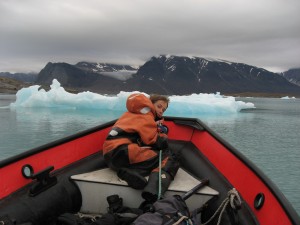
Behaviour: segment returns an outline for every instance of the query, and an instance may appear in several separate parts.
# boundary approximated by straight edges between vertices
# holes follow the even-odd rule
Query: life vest
[[[123,114],[113,126],[107,137],[107,139],[104,143],[103,148],[103,153],[104,155],[114,149],[122,145],[135,143],[141,146],[149,146],[154,145],[157,141],[159,134],[157,129],[157,125],[155,121],[155,109],[150,99],[141,93],[134,93],[127,98],[126,105],[128,111]]]

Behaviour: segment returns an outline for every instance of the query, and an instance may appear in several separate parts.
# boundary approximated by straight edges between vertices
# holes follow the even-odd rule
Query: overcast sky
[[[153,56],[161,54],[170,54],[182,56],[194,56],[215,58],[244,63],[267,69],[274,72],[280,72],[300,66],[300,0],[0,0],[0,72],[27,72],[32,71],[39,72],[49,62],[65,62],[74,64],[80,61],[101,62],[141,65]]]

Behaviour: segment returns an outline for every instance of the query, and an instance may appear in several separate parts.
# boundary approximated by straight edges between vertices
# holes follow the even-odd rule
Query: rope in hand
[[[159,153],[159,173],[158,177],[159,175],[158,184],[158,195],[157,200],[160,200],[161,196],[161,178],[162,162],[162,150],[160,150]]]
[[[222,217],[223,213],[224,214],[226,207],[227,207],[229,203],[230,205],[233,209],[237,209],[238,206],[239,205],[241,205],[241,199],[236,189],[234,188],[227,193],[227,198],[225,198],[211,218],[209,220],[202,224],[200,225],[205,225],[211,222],[217,215],[220,211],[220,216],[219,214],[217,225],[219,225],[221,221]],[[238,204],[237,206],[234,201],[236,199],[238,203]]]

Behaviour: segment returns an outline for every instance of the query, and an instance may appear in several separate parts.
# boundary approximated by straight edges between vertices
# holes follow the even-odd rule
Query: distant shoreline
[[[242,93],[228,93],[222,94],[226,96],[241,97],[249,97],[266,98],[278,98],[287,97],[285,96],[291,97],[300,98],[300,97],[299,93],[298,96],[296,93],[296,95],[292,93],[261,93],[249,92],[246,92]]]
[[[36,84],[30,83],[26,83],[22,82],[9,78],[0,77],[0,94],[10,94],[14,95],[15,94],[20,90],[25,87],[28,87]],[[300,93],[282,93],[260,92],[249,92],[233,93],[227,92],[229,93],[222,93],[221,91],[221,95],[227,96],[240,97],[247,97],[276,98],[280,98],[288,96],[289,97],[293,97],[300,98]],[[86,91],[90,91],[89,90],[81,89],[65,88],[66,91],[70,93],[78,93]],[[108,95],[106,94],[112,95],[112,93],[105,93],[100,91],[94,92],[96,91],[91,91],[91,92],[104,95]],[[41,85],[41,89],[42,88],[47,91],[51,88],[50,87],[46,85]],[[186,95],[190,95],[188,94],[183,94]],[[212,92],[215,93],[217,92]]]
[[[296,95],[291,93],[262,93],[248,92],[244,92],[242,93],[222,93],[220,94],[225,96],[240,97],[247,97],[266,98],[278,98],[287,97],[285,96],[291,97],[300,98],[300,95]],[[0,95],[14,95],[16,94],[18,90],[13,89],[6,89],[0,88]],[[83,90],[77,92],[73,90],[69,90],[67,89],[65,90],[71,93],[76,93],[83,92]],[[105,95],[106,93],[93,92],[95,93]]]

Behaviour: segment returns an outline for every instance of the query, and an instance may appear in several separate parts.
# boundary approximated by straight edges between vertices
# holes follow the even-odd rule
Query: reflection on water
[[[64,137],[68,136],[75,133],[117,118],[120,116],[120,112],[82,109],[78,110],[74,109],[52,108],[18,108],[13,110],[8,107],[2,107],[0,111],[1,126],[0,133],[0,159],[3,159],[13,155],[21,153],[25,151]],[[6,105],[10,100],[4,101]]]
[[[260,168],[279,188],[285,195],[295,208],[300,215],[300,188],[299,184],[300,176],[300,153],[299,149],[300,143],[300,131],[299,133],[300,122],[299,118],[300,114],[300,99],[283,100],[281,99],[258,99],[250,99],[255,105],[257,109],[250,109],[244,110],[236,117],[232,120],[228,119],[220,120],[208,120],[207,122],[212,129],[240,151]]]

